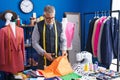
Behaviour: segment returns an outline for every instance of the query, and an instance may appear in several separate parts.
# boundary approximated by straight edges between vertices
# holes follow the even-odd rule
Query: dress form
[[[69,22],[67,19],[68,18],[62,18],[62,22],[63,30],[65,33],[67,41],[67,50],[71,50],[72,48],[72,42],[74,34],[74,27],[75,27],[74,23]]]
[[[15,22],[10,22],[10,26],[12,30],[15,37],[16,37],[16,28],[15,28],[16,26]]]
[[[16,37],[15,33],[16,35],[15,31],[16,32],[15,30],[15,26],[16,26],[15,22],[10,21],[12,20],[12,18],[13,14],[8,12],[8,13],[5,14],[5,17],[6,21],[5,25],[9,25],[9,23],[12,30],[15,37]]]
[[[68,22],[67,18],[62,18],[62,23],[63,29],[65,32],[66,28]]]
[[[0,30],[0,38],[1,36],[0,43],[0,71],[3,71],[5,74],[6,75],[1,78],[5,77],[5,79],[6,80],[6,79],[7,78],[8,79],[7,80],[9,79],[13,80],[13,78],[8,78],[7,77],[8,77],[10,73],[10,77],[11,76],[15,74],[24,70],[24,59],[25,61],[24,56],[25,49],[24,42],[24,32],[23,28],[19,27],[16,27],[16,23],[14,21],[16,20],[17,16],[18,15],[14,12],[9,10],[6,10],[3,14],[3,15],[2,19],[6,21],[6,24],[3,24],[6,26],[3,26]]]
[[[11,24],[10,23],[10,21],[13,15],[12,13],[6,13],[5,16],[6,21],[5,25]]]

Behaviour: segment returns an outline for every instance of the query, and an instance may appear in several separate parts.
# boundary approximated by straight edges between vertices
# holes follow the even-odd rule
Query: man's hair
[[[47,13],[51,14],[52,13],[56,14],[55,13],[55,9],[54,6],[47,5],[44,9],[44,14]]]

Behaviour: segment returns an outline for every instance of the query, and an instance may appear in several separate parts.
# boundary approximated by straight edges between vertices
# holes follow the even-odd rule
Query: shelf
[[[25,44],[25,47],[31,47],[31,44]]]
[[[20,26],[23,27],[34,27],[34,25],[22,25],[24,26]]]

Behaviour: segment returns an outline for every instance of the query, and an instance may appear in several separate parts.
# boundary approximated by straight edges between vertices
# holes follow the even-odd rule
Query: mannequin
[[[63,31],[65,31],[67,42],[67,49],[70,50],[72,49],[72,42],[74,34],[74,30],[75,24],[70,22],[69,23],[66,17],[61,19],[63,20],[62,21]]]
[[[63,30],[65,31],[67,26],[66,26],[68,22],[67,18],[62,18],[62,22]]]
[[[10,22],[12,15],[13,17],[12,13],[6,13],[5,16],[6,21],[5,25],[8,25]]]
[[[15,26],[16,28],[16,23],[14,22],[10,22],[10,26],[12,30],[15,37],[16,37],[16,31]]]
[[[3,13],[3,17],[5,18],[3,18],[6,22],[5,27],[1,28],[0,31],[0,38],[1,36],[0,43],[0,71],[3,71],[11,74],[15,74],[19,72],[24,70],[24,51],[25,53],[24,44],[24,34],[23,29],[17,26],[16,25],[14,21],[16,20],[17,16],[15,12],[8,10],[10,11],[6,11]]]
[[[16,33],[15,28],[16,25],[14,21],[12,21],[12,18],[13,14],[9,12],[5,14],[5,17],[6,21],[5,25],[9,25],[10,23],[10,26],[13,32],[15,37],[17,36],[14,34],[16,34],[15,31]]]

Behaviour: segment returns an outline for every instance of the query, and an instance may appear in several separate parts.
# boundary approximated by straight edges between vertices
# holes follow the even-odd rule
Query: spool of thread
[[[96,61],[95,63],[98,69],[98,62]]]
[[[98,68],[97,65],[98,64],[94,64],[93,68],[94,66],[94,72],[96,72]]]
[[[85,64],[84,69],[84,71],[88,71],[89,69],[88,64]]]
[[[89,63],[89,70],[92,71],[93,71],[93,64],[91,63]]]

